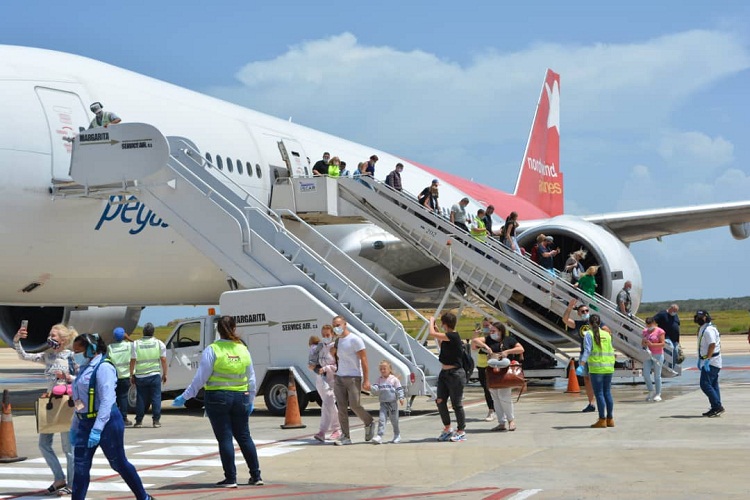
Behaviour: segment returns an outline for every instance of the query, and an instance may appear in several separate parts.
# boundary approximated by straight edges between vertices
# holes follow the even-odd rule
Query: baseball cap
[[[125,336],[125,332],[124,328],[120,327],[118,327],[113,330],[114,339],[119,342],[123,340]]]
[[[705,310],[700,309],[696,311],[695,316],[700,316],[709,317],[710,319],[710,314]]]
[[[439,180],[436,178],[432,179],[432,184],[439,184]]]
[[[545,240],[548,241],[554,241],[554,238],[551,236],[545,236]]]

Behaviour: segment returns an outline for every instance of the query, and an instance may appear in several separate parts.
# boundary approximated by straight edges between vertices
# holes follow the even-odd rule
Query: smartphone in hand
[[[22,320],[21,323],[21,328],[23,329],[27,329],[28,327],[28,320]]]

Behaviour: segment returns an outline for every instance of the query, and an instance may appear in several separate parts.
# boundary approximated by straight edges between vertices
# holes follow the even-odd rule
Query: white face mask
[[[589,320],[590,316],[590,313],[586,313],[582,315],[581,318],[585,321]]]
[[[325,344],[329,344],[333,339],[330,337],[323,337],[321,340],[322,343]]]
[[[500,337],[499,334],[495,333],[493,333],[489,336],[494,340],[499,340]]]
[[[339,326],[335,326],[337,327],[333,327],[333,331],[336,335],[340,335],[342,334],[344,330],[343,327]]]

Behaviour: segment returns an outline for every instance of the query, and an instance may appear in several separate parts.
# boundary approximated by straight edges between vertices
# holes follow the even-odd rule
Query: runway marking
[[[544,490],[541,489],[532,489],[528,490],[524,490],[513,496],[508,499],[509,500],[524,500]]]
[[[750,366],[726,366],[721,368],[721,371],[745,371],[750,370]],[[691,368],[686,368],[682,370],[684,371],[698,371],[700,370],[696,367],[689,367]]]
[[[16,480],[6,480],[0,479],[0,488],[26,489],[40,492],[45,491],[49,484],[48,480],[40,481]],[[131,492],[128,486],[124,481],[110,482],[95,482],[91,481],[88,491],[121,492]],[[144,483],[145,488],[153,487],[155,485]],[[20,498],[16,496],[5,497],[8,498]]]
[[[179,470],[172,471],[168,470],[160,471],[148,470],[138,474],[144,477],[159,477],[184,478],[203,473],[204,471],[197,470],[193,471]],[[45,469],[26,467],[12,467],[8,468],[4,467],[0,469],[0,475],[6,475],[10,474],[19,475],[38,475]],[[103,476],[112,474],[112,469],[97,469],[95,468],[90,471],[90,476]],[[51,477],[51,472],[47,470],[49,474]]]
[[[498,489],[495,487],[478,487],[476,488],[469,488],[454,490],[450,490],[432,491],[412,493],[371,498],[370,500],[388,500],[404,498],[427,497],[431,496],[452,495],[462,493],[466,493],[486,491],[494,491]],[[505,495],[500,497],[491,496],[484,498],[500,499],[505,497]],[[509,489],[511,493],[513,492],[520,491],[518,489]]]

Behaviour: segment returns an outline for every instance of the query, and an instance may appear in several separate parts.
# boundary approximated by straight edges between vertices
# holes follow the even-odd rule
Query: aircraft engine
[[[555,269],[562,270],[569,254],[582,248],[589,253],[583,262],[584,270],[593,265],[601,266],[596,276],[597,293],[614,302],[625,281],[631,281],[632,285],[631,293],[632,311],[636,312],[641,302],[642,292],[642,278],[640,269],[632,254],[625,244],[604,228],[574,216],[563,215],[547,220],[543,223],[525,228],[518,238],[519,244],[529,252],[535,243],[538,235],[543,234],[554,238],[553,248],[560,248],[560,253],[555,259]]]
[[[112,332],[115,327],[121,326],[128,332],[132,331],[137,325],[143,307],[133,307],[117,306],[81,308],[75,307],[58,307],[0,306],[0,335],[9,346],[13,346],[13,338],[18,330],[23,319],[28,320],[28,336],[23,342],[24,349],[29,352],[41,351],[47,347],[46,341],[51,327],[56,324],[63,323],[74,328],[80,333],[100,333],[108,343],[112,340]]]

